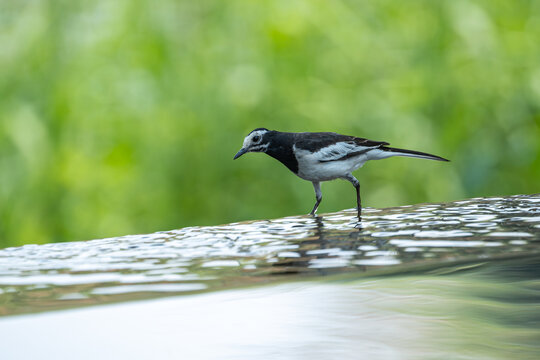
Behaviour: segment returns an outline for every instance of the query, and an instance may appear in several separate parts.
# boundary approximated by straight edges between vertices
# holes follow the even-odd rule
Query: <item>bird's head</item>
[[[257,128],[249,133],[245,138],[242,147],[234,157],[236,159],[248,152],[266,152],[269,145],[269,142],[265,135],[270,132],[268,129],[262,128]]]

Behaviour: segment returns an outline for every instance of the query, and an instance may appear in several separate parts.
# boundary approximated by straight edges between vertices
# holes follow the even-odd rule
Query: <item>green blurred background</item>
[[[361,182],[364,206],[383,207],[415,203],[448,201],[467,197],[539,192],[540,169],[540,1],[453,0],[441,1],[349,0],[173,0],[87,0],[21,1],[0,0],[0,246],[86,239],[307,213],[315,203],[312,185],[297,178],[278,162],[263,154],[249,154],[236,161],[231,161],[247,133],[258,126],[285,131],[333,131],[390,142],[395,146],[430,152],[453,160],[449,163],[401,158],[369,163],[356,174]],[[324,197],[320,213],[354,207],[354,188],[343,180],[323,184]]]

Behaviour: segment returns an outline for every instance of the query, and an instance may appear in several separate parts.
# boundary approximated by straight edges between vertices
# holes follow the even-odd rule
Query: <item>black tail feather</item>
[[[404,154],[402,155],[404,156],[419,157],[433,160],[450,162],[450,160],[432,154],[411,150],[395,148],[385,146],[381,146],[380,149],[385,151]]]

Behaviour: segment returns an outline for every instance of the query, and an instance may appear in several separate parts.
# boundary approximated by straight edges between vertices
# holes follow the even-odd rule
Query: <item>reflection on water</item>
[[[315,276],[349,273],[355,276],[410,273],[443,272],[460,264],[473,264],[481,261],[513,257],[517,265],[527,257],[540,253],[540,195],[499,198],[481,198],[444,204],[427,204],[379,210],[365,208],[361,229],[356,228],[354,209],[315,218],[303,216],[209,227],[195,227],[146,235],[138,235],[82,242],[33,245],[0,250],[0,315],[6,315],[175,294],[185,294],[282,280],[300,280]]]
[[[305,281],[153,300],[11,317],[0,318],[0,335],[3,358],[12,359],[52,358],[103,359],[315,359],[479,359],[540,359],[540,257],[520,260],[494,260],[480,263],[447,267],[445,271],[435,270],[436,276],[423,271],[407,275],[363,277],[357,272]]]

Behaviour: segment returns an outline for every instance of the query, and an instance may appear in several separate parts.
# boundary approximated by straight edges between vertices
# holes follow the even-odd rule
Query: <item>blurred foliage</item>
[[[231,161],[247,133],[258,126],[287,131],[333,131],[390,142],[395,146],[434,153],[452,159],[451,164],[403,158],[369,163],[358,173],[365,206],[382,207],[476,196],[538,192],[540,173],[540,1],[449,0],[435,1],[274,0],[270,1],[219,0],[91,0],[18,1],[0,0],[0,247],[29,243],[87,239],[183,227],[307,213],[315,203],[311,184],[297,178],[275,160],[261,154],[249,154],[236,161]],[[344,181],[324,183],[321,213],[354,207],[354,189]]]

